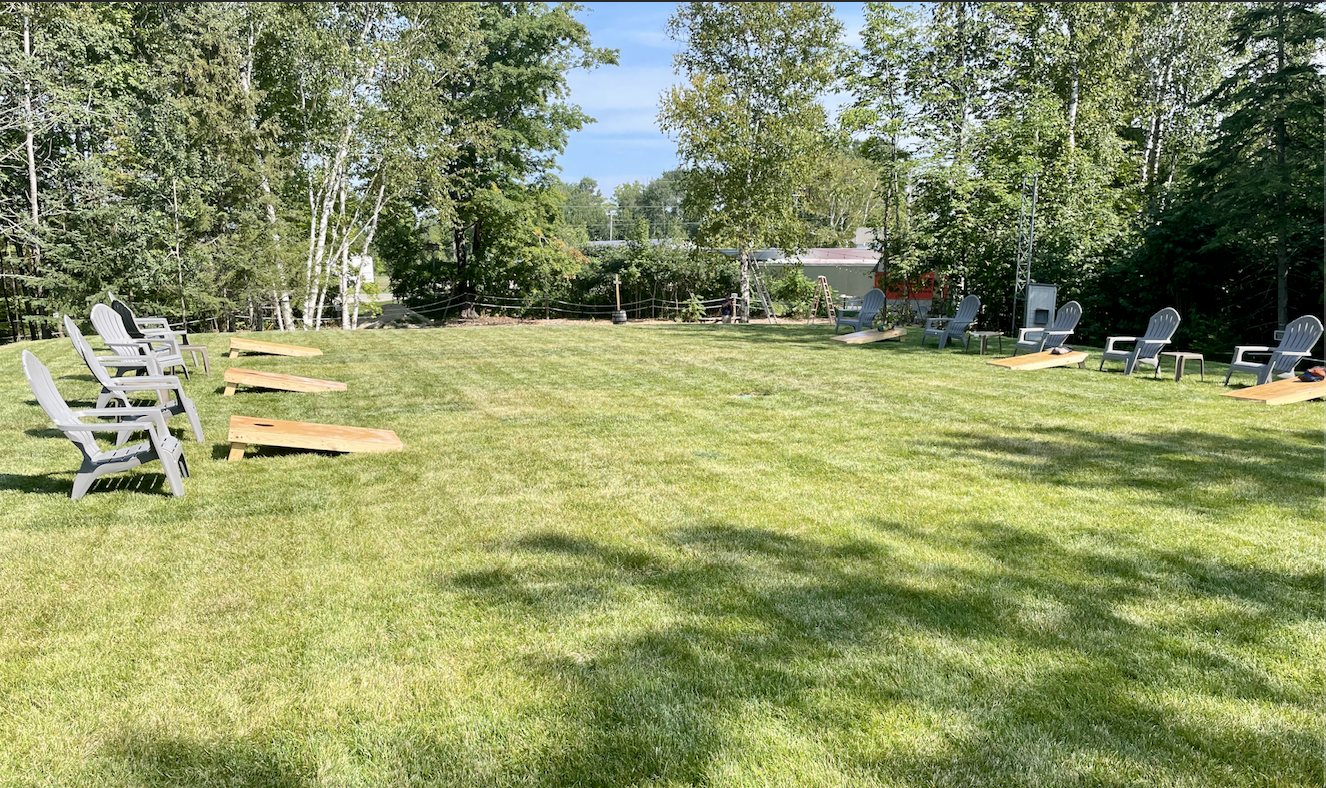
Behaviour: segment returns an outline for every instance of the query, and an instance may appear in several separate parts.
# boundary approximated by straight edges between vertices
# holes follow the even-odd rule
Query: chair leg
[[[198,415],[196,409],[192,400],[188,400],[181,397],[185,413],[188,417],[192,427],[197,442],[202,442],[204,438]]]
[[[164,471],[173,494],[178,497],[182,497],[184,492],[181,474],[180,461],[183,457],[182,453],[177,457],[168,453],[162,454],[158,446],[159,458],[162,463]]]
[[[71,500],[77,500],[83,498],[97,477],[96,472],[80,473],[76,476],[71,493]]]

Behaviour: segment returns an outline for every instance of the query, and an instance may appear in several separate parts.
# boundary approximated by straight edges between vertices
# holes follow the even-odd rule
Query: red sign
[[[904,282],[899,280],[894,280],[884,289],[888,299],[934,300],[935,275],[932,271],[915,275]],[[887,276],[881,273],[876,275],[876,284],[877,288]]]

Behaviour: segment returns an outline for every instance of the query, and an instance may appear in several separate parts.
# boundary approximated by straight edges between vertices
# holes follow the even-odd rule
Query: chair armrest
[[[954,318],[949,317],[943,317],[939,318],[926,318],[925,330],[935,330],[943,327],[943,326]]]
[[[182,385],[177,375],[151,377],[147,376],[141,376],[130,378],[123,378],[115,382],[115,387],[124,390],[154,390],[161,389],[182,390]]]
[[[1044,335],[1045,329],[1041,328],[1023,328],[1019,330],[1017,342],[1021,343],[1039,341],[1040,335]],[[1029,336],[1034,333],[1038,335],[1034,339]]]
[[[1271,354],[1275,349],[1265,346],[1236,346],[1233,359],[1230,363],[1235,364],[1245,363],[1242,357],[1246,354]]]
[[[89,423],[78,421],[71,424],[57,422],[55,426],[63,432],[78,431],[107,431],[122,432],[147,431],[155,437],[169,435],[164,417],[160,408],[101,408],[75,411],[71,414],[78,420],[85,417],[100,418],[118,418],[126,416],[135,416],[140,417],[132,421],[110,422],[93,422]]]
[[[134,342],[144,346],[149,352],[157,350],[154,346],[159,345],[164,345],[174,353],[179,354],[178,342],[175,337],[153,336],[134,340]]]
[[[1107,342],[1104,351],[1106,353],[1115,352],[1115,343],[1121,343],[1134,342],[1138,341],[1138,337],[1128,336],[1120,336],[1116,337],[1107,337]]]
[[[125,356],[114,355],[110,356],[96,356],[97,361],[104,367],[113,367],[117,368],[130,367],[137,367],[146,369],[149,374],[155,376],[161,376],[160,365],[156,358],[148,356]]]
[[[135,318],[135,323],[139,328],[152,327],[169,329],[170,326],[166,318],[160,317],[146,317],[144,318]]]

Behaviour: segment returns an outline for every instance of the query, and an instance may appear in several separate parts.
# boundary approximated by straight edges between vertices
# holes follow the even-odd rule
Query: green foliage
[[[675,58],[675,68],[686,84],[667,89],[661,100],[660,126],[675,139],[686,173],[684,184],[686,212],[699,217],[696,242],[709,247],[736,247],[742,268],[741,319],[749,320],[748,265],[751,250],[773,245],[792,252],[803,245],[803,225],[796,215],[796,192],[809,181],[818,154],[828,140],[827,119],[819,97],[834,84],[841,28],[828,4],[818,3],[691,3],[681,5],[669,23],[669,35],[686,46]]]
[[[692,295],[678,316],[679,321],[685,323],[695,323],[700,321],[707,313],[698,296]]]
[[[787,314],[795,318],[809,316],[811,306],[816,294],[816,283],[805,276],[800,266],[788,266],[782,272],[780,276],[771,280],[769,284],[770,295],[773,300],[784,305]],[[827,317],[827,304],[820,304],[819,315]],[[833,303],[837,303],[838,293],[832,293]]]

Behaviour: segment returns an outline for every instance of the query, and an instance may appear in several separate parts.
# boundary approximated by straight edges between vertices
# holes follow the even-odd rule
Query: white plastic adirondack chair
[[[882,290],[874,288],[863,297],[862,304],[855,316],[847,317],[842,312],[851,310],[839,310],[834,332],[836,335],[840,327],[846,326],[855,331],[861,331],[870,328],[873,324],[876,316],[883,307],[885,300],[885,295]]]
[[[148,357],[97,356],[73,320],[67,314],[64,319],[65,330],[79,355],[103,388],[96,402],[96,409],[106,408],[112,401],[117,401],[127,408],[135,407],[129,400],[129,394],[147,391],[155,392],[159,401],[159,407],[167,422],[173,415],[184,414],[188,417],[197,442],[205,440],[194,402],[184,394],[183,387],[178,377],[155,375],[156,362]],[[141,365],[150,375],[130,378],[112,376],[106,366],[119,369]],[[121,444],[127,441],[128,433],[120,433],[116,442]]]
[[[949,339],[956,339],[962,342],[964,349],[968,347],[969,339],[966,335],[967,329],[974,321],[980,308],[980,300],[975,294],[966,296],[961,302],[954,317],[950,318],[928,318],[922,337],[923,345],[927,336],[935,336],[938,341],[938,348],[943,349]]]
[[[1107,337],[1107,343],[1098,369],[1102,371],[1105,360],[1119,360],[1125,363],[1124,375],[1131,375],[1138,364],[1147,364],[1157,368],[1159,364],[1158,355],[1171,340],[1180,322],[1180,314],[1173,308],[1167,307],[1154,314],[1149,321],[1145,335],[1140,338],[1128,336],[1119,336]],[[1118,343],[1135,343],[1133,350],[1116,349]]]
[[[159,408],[113,408],[72,411],[58,391],[47,368],[28,350],[22,352],[22,361],[26,378],[37,401],[59,430],[75,444],[83,454],[83,461],[77,473],[71,493],[72,500],[83,497],[96,479],[106,474],[121,472],[158,459],[162,461],[166,478],[175,496],[184,495],[182,479],[189,475],[181,444],[167,430],[164,416]],[[97,445],[93,432],[113,432],[123,434],[147,431],[149,441],[104,451]],[[83,418],[131,418],[135,420],[105,423],[85,422]]]
[[[1069,301],[1057,310],[1053,324],[1047,328],[1024,328],[1019,330],[1019,336],[1015,345],[1014,356],[1018,350],[1025,350],[1029,352],[1039,352],[1063,345],[1074,332],[1082,313],[1082,306],[1077,301]]]
[[[1292,373],[1299,362],[1310,354],[1323,332],[1323,326],[1320,320],[1310,314],[1293,320],[1285,326],[1279,346],[1273,348],[1264,346],[1237,346],[1224,385],[1228,385],[1234,371],[1257,374],[1257,385],[1271,382],[1277,375]],[[1269,360],[1262,362],[1244,360],[1245,354],[1263,355],[1270,354]]]
[[[135,339],[128,334],[121,316],[110,307],[104,304],[97,304],[92,307],[91,318],[94,328],[106,346],[120,356],[130,356],[141,355],[153,358],[164,372],[177,366],[183,368],[187,379],[188,370],[176,339],[172,336],[146,337]]]

